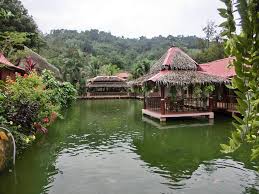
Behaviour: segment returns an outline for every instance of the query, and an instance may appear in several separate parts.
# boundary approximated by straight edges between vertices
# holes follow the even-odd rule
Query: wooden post
[[[165,87],[163,86],[161,86],[161,99],[164,99],[165,95]]]
[[[165,114],[165,99],[161,99],[160,108],[162,116],[163,115]]]
[[[212,112],[213,110],[213,98],[211,97],[209,97],[209,111]]]
[[[146,109],[146,96],[144,91],[143,96],[144,97],[143,100],[144,105],[143,109]]]
[[[165,87],[163,86],[161,86],[160,90],[161,88],[161,97],[160,110],[162,115],[166,114],[165,113],[165,98],[164,100],[165,96]]]

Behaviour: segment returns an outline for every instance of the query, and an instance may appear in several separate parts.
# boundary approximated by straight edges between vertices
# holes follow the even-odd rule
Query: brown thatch
[[[205,74],[198,70],[197,66],[198,66],[196,62],[180,49],[175,47],[172,47],[153,65],[151,67],[150,73],[147,74],[131,82],[131,86],[140,86],[148,82],[153,82],[160,85],[180,85],[201,84],[227,83],[230,82],[226,79],[218,76]]]
[[[151,78],[145,82],[153,82],[159,85],[167,85],[165,86],[174,85],[189,85],[202,84],[200,85],[207,84],[216,84],[229,83],[229,80],[226,79],[218,76],[205,74],[199,71],[191,71],[182,70],[178,71],[167,71],[169,72],[165,74],[161,74],[161,76],[156,76],[155,80]]]
[[[131,87],[135,87],[133,86],[139,87],[143,85],[144,83],[145,82],[149,79],[155,75],[155,73],[150,73],[145,75],[144,75],[134,80],[128,82],[128,86]]]
[[[165,59],[167,55],[167,51],[160,59],[150,66],[150,73],[157,73],[162,69],[162,65],[165,60]]]
[[[86,88],[127,88],[128,86],[125,80],[116,76],[97,76],[97,77],[90,79],[86,85]]]
[[[151,65],[150,73],[156,73],[160,71],[161,70],[167,69],[176,70],[196,70],[197,68],[197,63],[190,57],[180,49],[176,47],[173,47],[169,49],[168,50],[155,64]]]
[[[108,83],[90,83],[85,86],[88,88],[126,88],[128,87],[127,83],[117,84],[119,83],[110,82],[106,82]]]
[[[35,67],[37,71],[41,72],[45,69],[49,70],[53,72],[56,78],[61,79],[62,79],[62,77],[60,72],[58,68],[57,68],[51,64],[47,62],[47,60],[32,50],[26,47],[24,49],[26,53],[27,56],[25,57],[31,57],[32,59],[36,64],[36,66]],[[25,63],[25,60],[22,60],[21,63]]]
[[[89,82],[125,82],[125,80],[117,76],[97,76],[93,78],[89,80],[87,81]]]

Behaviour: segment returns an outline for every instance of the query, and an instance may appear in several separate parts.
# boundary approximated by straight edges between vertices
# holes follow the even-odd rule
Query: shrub
[[[27,147],[28,143],[35,139],[34,134],[38,131],[46,133],[47,131],[46,127],[52,123],[60,114],[59,113],[61,109],[70,105],[76,97],[76,91],[70,83],[62,83],[56,79],[50,71],[44,71],[40,77],[36,72],[31,72],[30,75],[21,76],[17,76],[15,81],[8,79],[5,84],[1,83],[0,92],[0,125],[4,125],[10,129],[14,135],[19,149],[22,148]]]
[[[73,85],[71,83],[67,82],[63,82],[63,83],[57,80],[54,76],[52,72],[48,70],[44,70],[42,75],[43,81],[43,82],[46,86],[47,87],[45,88],[50,90],[49,94],[51,102],[59,104],[61,107],[62,108],[69,107],[76,98],[77,92]]]
[[[34,124],[37,123],[41,124],[43,126],[47,126],[47,124],[43,122],[43,118],[49,118],[53,112],[59,112],[60,107],[59,104],[53,104],[50,100],[49,92],[43,82],[43,79],[34,72],[32,72],[29,76],[21,77],[23,76],[18,76],[15,81],[7,80],[7,84],[5,88],[5,93],[6,97],[3,104],[6,117],[7,120],[12,122],[17,125],[21,126],[24,133],[28,133],[35,132]]]

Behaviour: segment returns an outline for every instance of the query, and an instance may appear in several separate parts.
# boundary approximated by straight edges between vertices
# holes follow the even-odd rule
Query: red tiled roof
[[[200,70],[207,74],[219,76],[225,78],[230,78],[236,75],[235,70],[233,66],[229,67],[230,63],[233,61],[234,57],[230,57],[226,58],[214,61],[208,63],[200,64],[199,67]]]
[[[14,65],[6,59],[2,53],[0,53],[0,64],[3,64],[8,67],[16,69],[21,71],[25,71],[22,67],[16,66]]]

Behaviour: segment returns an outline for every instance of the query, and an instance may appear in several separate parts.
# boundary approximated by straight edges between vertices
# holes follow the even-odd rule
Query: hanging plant
[[[170,95],[172,100],[175,101],[177,96],[177,90],[176,86],[172,86],[170,89]]]
[[[141,89],[142,89],[142,93],[146,93],[152,90],[152,87],[150,85],[146,84],[144,85],[143,85]]]
[[[193,97],[200,98],[202,93],[201,86],[200,85],[196,85],[193,90],[193,94],[195,96]]]
[[[203,93],[205,97],[207,97],[212,94],[213,91],[215,91],[215,86],[213,85],[206,85],[204,88],[204,93]]]

